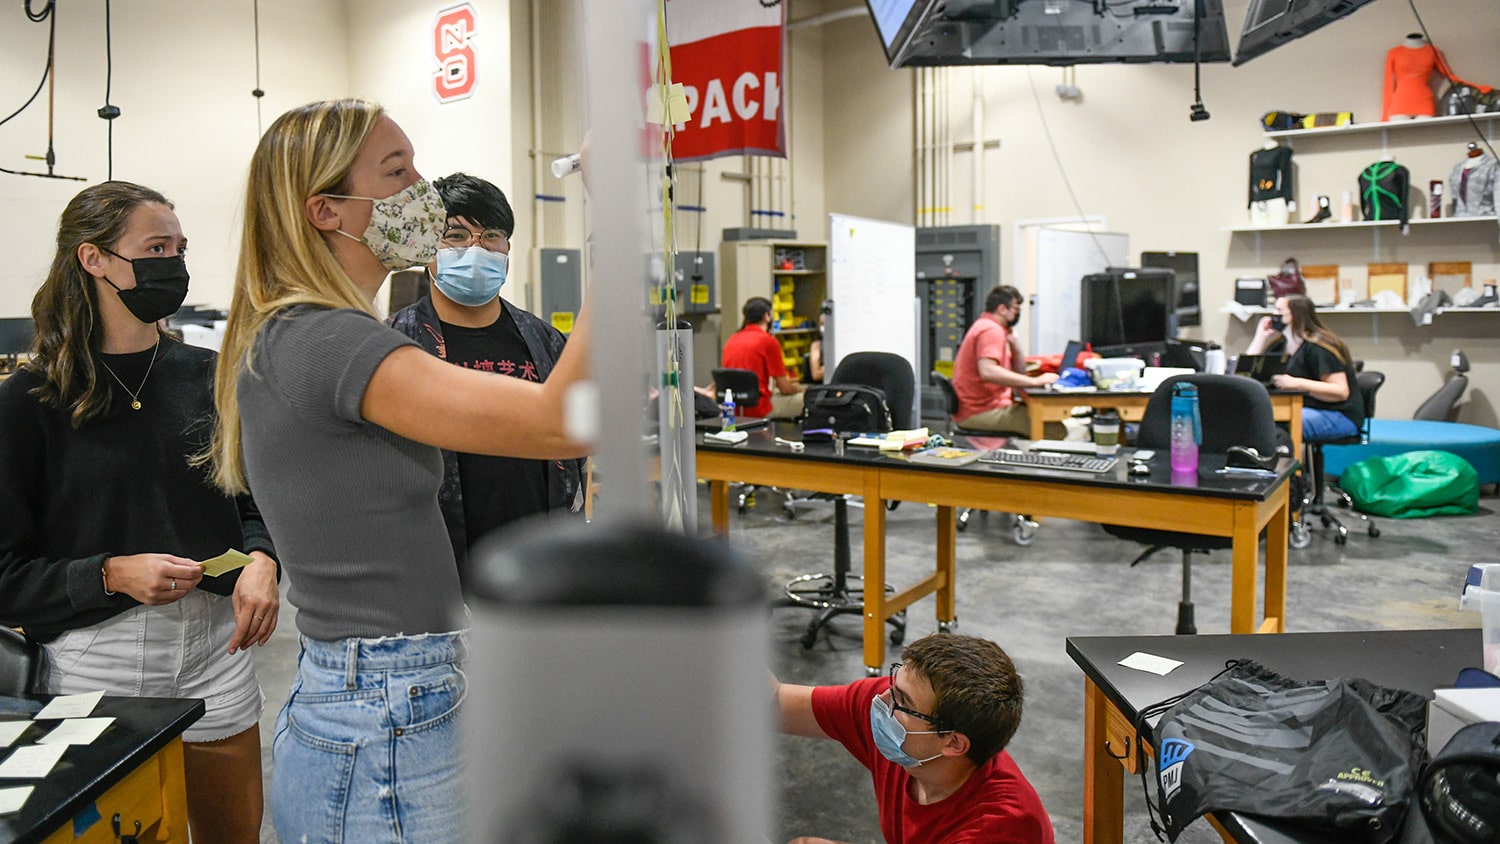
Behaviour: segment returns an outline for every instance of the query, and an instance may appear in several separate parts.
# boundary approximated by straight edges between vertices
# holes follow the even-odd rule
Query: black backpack
[[[799,421],[804,431],[826,429],[841,433],[883,433],[893,430],[892,417],[884,391],[874,387],[852,384],[811,385],[805,391],[803,412]]]

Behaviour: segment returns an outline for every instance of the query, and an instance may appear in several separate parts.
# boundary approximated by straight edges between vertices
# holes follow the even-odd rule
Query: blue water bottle
[[[732,390],[726,389],[724,402],[720,405],[721,417],[721,430],[725,432],[730,432],[736,430],[736,407]]]
[[[1201,420],[1196,386],[1189,383],[1178,383],[1173,385],[1170,424],[1170,466],[1174,473],[1196,473],[1198,467],[1199,445],[1202,441]]]

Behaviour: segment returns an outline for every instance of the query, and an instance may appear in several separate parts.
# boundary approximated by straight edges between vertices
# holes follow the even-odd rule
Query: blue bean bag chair
[[[1376,418],[1370,421],[1369,443],[1358,445],[1329,445],[1324,447],[1325,473],[1331,477],[1341,476],[1347,467],[1371,457],[1383,457],[1421,450],[1441,450],[1463,457],[1476,471],[1479,485],[1500,484],[1500,430],[1471,424],[1422,420],[1397,420]]]

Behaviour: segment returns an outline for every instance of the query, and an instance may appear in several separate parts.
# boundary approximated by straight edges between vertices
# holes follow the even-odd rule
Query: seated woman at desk
[[[1246,354],[1274,353],[1279,346],[1289,355],[1285,373],[1273,376],[1269,385],[1276,389],[1300,391],[1305,394],[1302,418],[1303,441],[1324,441],[1358,435],[1364,408],[1357,389],[1352,356],[1343,340],[1321,323],[1311,300],[1301,294],[1276,299],[1275,315],[1262,318]]]

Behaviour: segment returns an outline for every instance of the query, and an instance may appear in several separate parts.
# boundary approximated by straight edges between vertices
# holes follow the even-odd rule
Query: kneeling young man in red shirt
[[[1005,748],[1021,722],[1023,685],[1008,655],[992,641],[966,636],[933,634],[912,643],[887,677],[866,679],[844,686],[798,686],[774,683],[783,731],[793,735],[837,740],[871,772],[878,805],[881,831],[890,844],[1053,844],[1053,828],[1039,798]],[[802,837],[792,844],[839,844],[831,839]]]

